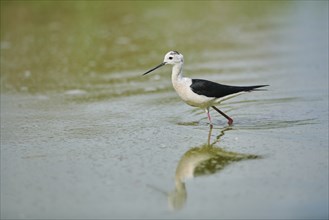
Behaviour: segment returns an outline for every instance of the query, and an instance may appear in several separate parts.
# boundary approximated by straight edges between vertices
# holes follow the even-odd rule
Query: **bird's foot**
[[[229,118],[228,121],[228,125],[230,125],[230,127],[233,123],[233,119]]]

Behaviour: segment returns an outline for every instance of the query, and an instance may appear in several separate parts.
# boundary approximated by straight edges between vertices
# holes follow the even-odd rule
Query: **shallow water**
[[[305,2],[292,1],[286,2],[192,2],[187,5],[183,2],[99,2],[93,3],[64,1],[59,3],[29,1],[25,2],[1,2],[1,218],[173,218],[263,218],[328,218],[328,5],[327,1]],[[192,108],[181,102],[173,90],[170,81],[170,67],[164,67],[142,78],[143,72],[161,62],[165,53],[173,48],[184,54],[186,75],[236,85],[270,84],[267,90],[245,94],[224,102],[219,108],[234,118],[234,126],[228,127],[225,120],[215,112],[211,112],[215,126],[210,132],[206,116],[202,110]]]

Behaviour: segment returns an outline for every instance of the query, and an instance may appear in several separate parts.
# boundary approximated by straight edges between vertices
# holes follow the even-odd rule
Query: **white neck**
[[[175,64],[172,68],[172,80],[173,82],[179,80],[183,78],[182,67],[183,69],[183,63],[178,63],[180,64]]]

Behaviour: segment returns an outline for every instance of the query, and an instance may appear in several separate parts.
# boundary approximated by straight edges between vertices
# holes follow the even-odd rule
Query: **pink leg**
[[[208,111],[207,114],[210,124],[212,124],[211,117],[210,118],[210,113]]]
[[[212,124],[211,117],[210,116],[209,109],[206,109],[206,114],[207,112],[208,119],[210,123],[211,126]]]

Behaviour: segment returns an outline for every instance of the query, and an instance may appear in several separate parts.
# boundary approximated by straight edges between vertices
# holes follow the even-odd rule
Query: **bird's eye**
[[[174,57],[169,57],[169,60],[172,60],[173,58]]]

